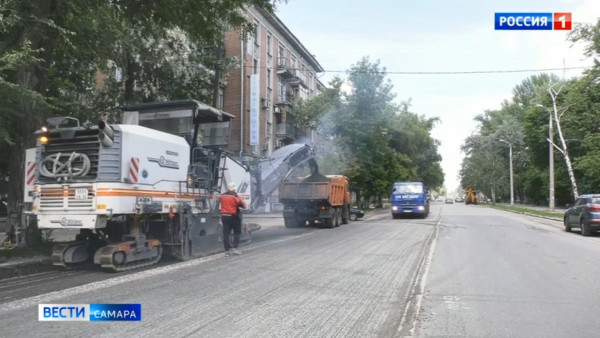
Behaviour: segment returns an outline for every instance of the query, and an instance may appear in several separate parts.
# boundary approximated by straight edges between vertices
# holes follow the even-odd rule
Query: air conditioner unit
[[[262,99],[262,108],[269,108],[271,104],[270,100],[268,99]]]
[[[275,106],[277,107],[274,108],[274,112],[276,113],[280,113],[281,111],[280,107]]]

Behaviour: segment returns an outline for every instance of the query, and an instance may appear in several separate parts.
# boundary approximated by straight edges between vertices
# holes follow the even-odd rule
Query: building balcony
[[[295,78],[291,78],[288,82],[292,87],[297,87],[301,85],[305,87],[307,87],[306,82],[301,79],[303,78],[297,77],[293,77]]]
[[[277,74],[281,76],[286,79],[289,79],[295,77],[295,71],[290,65],[289,61],[283,57],[279,57],[277,61]]]
[[[295,97],[292,91],[291,90],[284,93],[278,93],[277,99],[275,103],[275,105],[291,105]]]
[[[288,139],[295,140],[297,135],[297,129],[293,126],[289,124],[285,123],[280,123],[276,125],[276,136],[281,139]]]

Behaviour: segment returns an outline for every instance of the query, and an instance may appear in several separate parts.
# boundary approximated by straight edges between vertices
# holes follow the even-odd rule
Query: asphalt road
[[[83,271],[68,275],[53,271],[51,281],[43,275],[0,279],[0,323],[0,337],[151,336],[192,337],[392,337],[396,336],[525,337],[597,337],[600,326],[596,313],[600,311],[596,262],[600,256],[600,235],[583,238],[577,233],[565,233],[557,222],[529,217],[479,206],[434,203],[429,218],[392,220],[388,212],[372,213],[362,220],[334,229],[305,228],[301,229],[285,229],[280,218],[261,220],[263,226],[241,256],[226,257],[217,255],[181,262],[165,262],[154,268],[127,274],[109,274],[97,271]],[[73,304],[104,303],[142,303],[142,322],[38,322],[38,303]]]
[[[561,222],[532,218],[481,207],[477,208],[456,204],[445,207],[439,227],[438,237],[426,285],[419,318],[414,332],[419,336],[522,337],[598,337],[600,328],[600,293],[598,261],[600,257],[600,238],[597,233],[592,237],[582,237],[578,232],[568,233],[564,232]]]

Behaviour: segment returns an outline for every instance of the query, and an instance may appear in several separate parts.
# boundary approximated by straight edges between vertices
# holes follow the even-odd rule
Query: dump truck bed
[[[346,179],[342,176],[325,176],[319,175],[317,176],[311,176],[301,181],[287,181],[282,184],[280,190],[280,200],[311,201],[327,201],[333,206],[343,205],[347,199]]]

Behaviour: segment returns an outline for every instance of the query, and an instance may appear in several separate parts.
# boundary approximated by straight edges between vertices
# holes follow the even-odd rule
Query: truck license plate
[[[88,189],[84,188],[76,188],[75,191],[75,199],[81,200],[82,199],[87,199],[88,197]]]
[[[141,205],[144,204],[151,204],[152,202],[152,197],[149,197],[145,196],[143,197],[137,197],[137,204]]]

